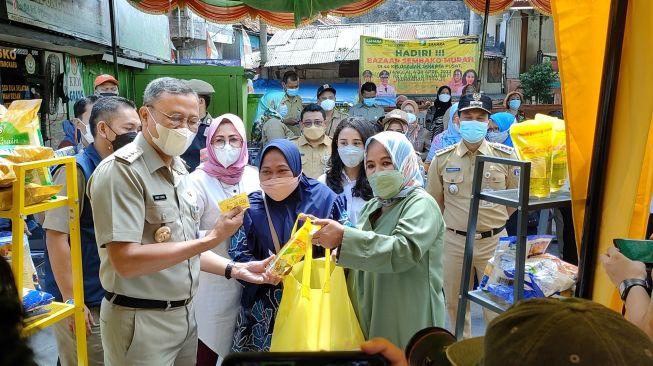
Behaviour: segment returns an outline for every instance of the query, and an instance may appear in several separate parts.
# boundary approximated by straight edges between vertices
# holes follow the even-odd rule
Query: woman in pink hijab
[[[245,127],[241,118],[232,114],[225,114],[212,120],[206,135],[206,151],[200,154],[207,157],[190,176],[198,195],[198,202],[200,217],[200,236],[203,236],[206,230],[212,229],[221,212],[217,203],[241,193],[247,194],[260,190],[259,175],[255,168],[247,165],[248,155]],[[241,286],[234,280],[207,273],[201,271],[198,290],[194,299],[199,340],[197,365],[215,365],[219,357],[224,358],[231,348],[236,321],[240,308]],[[229,259],[227,252],[230,241],[229,239],[212,249],[216,253]]]

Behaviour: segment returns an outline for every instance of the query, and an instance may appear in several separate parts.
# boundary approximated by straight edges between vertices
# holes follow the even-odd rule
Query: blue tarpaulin
[[[336,90],[336,102],[339,104],[348,104],[355,105],[358,101],[359,87],[357,84],[349,83],[333,83],[331,84]],[[317,101],[317,90],[322,85],[315,82],[301,80],[300,83],[299,93],[304,103],[313,103]],[[283,91],[280,80],[272,80],[258,79],[253,82],[255,93],[260,94],[264,94],[269,91]]]

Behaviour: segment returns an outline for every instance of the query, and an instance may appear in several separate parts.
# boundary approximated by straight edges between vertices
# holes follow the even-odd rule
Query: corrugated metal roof
[[[361,35],[400,40],[444,38],[460,37],[464,35],[464,20],[449,21],[412,22],[365,24],[354,24],[309,26],[304,28],[278,31],[268,42],[268,60],[265,67],[329,63],[337,61],[345,61],[358,60],[360,53],[359,39]]]

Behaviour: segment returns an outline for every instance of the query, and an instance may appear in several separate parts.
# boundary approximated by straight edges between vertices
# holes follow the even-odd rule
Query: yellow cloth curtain
[[[653,69],[649,66],[653,55],[653,24],[648,20],[653,11],[653,2],[646,0],[630,0],[628,9],[610,148],[608,161],[599,241],[597,245],[596,255],[605,252],[615,237],[643,238],[650,200],[653,175],[653,154],[650,150],[653,142],[653,89],[649,88],[653,80]],[[564,112],[567,123],[567,137],[572,195],[572,207],[577,240],[580,245],[595,131],[610,4],[609,0],[556,0],[552,3],[562,87]],[[616,309],[621,308],[617,293],[597,259],[594,281],[593,300]]]

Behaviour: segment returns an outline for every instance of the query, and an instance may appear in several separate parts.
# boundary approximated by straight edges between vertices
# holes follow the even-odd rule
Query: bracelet
[[[235,264],[235,261],[232,260],[232,261],[228,263],[225,269],[225,278],[227,279],[231,279],[232,277],[232,271]]]

